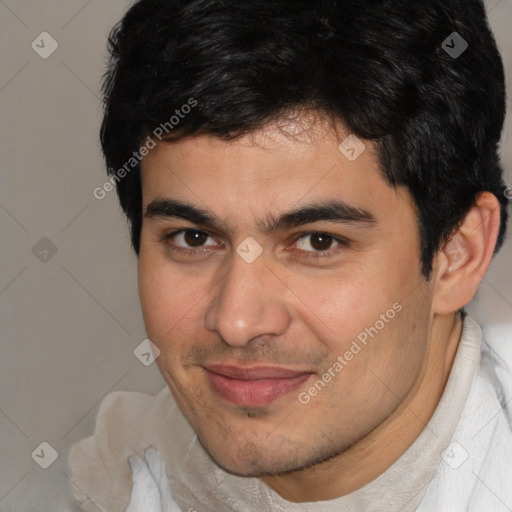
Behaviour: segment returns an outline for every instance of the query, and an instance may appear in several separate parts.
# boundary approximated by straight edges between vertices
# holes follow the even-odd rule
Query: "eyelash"
[[[297,255],[301,258],[312,258],[316,259],[333,257],[332,250],[335,249],[341,250],[350,247],[350,242],[346,239],[329,234],[322,231],[315,231],[311,232],[305,232],[298,235],[293,242],[295,244],[304,237],[318,235],[323,235],[338,243],[338,246],[322,251],[300,251],[304,254]],[[165,235],[160,241],[166,243],[169,249],[185,255],[192,255],[205,250],[204,248],[190,249],[171,245],[167,242],[177,235],[188,232],[197,233],[202,233],[212,237],[212,235],[205,231],[187,228],[174,231]]]

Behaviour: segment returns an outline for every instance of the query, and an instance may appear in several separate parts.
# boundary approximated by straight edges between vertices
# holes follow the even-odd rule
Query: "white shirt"
[[[512,510],[512,374],[510,361],[504,362],[490,345],[483,341],[481,327],[470,317],[466,315],[455,360],[442,397],[429,423],[408,450],[380,476],[357,491],[336,499],[311,503],[292,503],[285,500],[258,479],[233,476],[218,467],[201,446],[194,432],[176,405],[167,387],[155,396],[136,392],[117,392],[109,394],[100,405],[94,435],[73,445],[68,461],[74,494],[84,511],[133,512],[207,512],[237,511],[278,512],[361,512],[468,512],[504,512]]]

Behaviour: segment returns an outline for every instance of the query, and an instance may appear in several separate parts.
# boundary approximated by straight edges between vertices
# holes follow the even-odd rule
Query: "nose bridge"
[[[244,346],[253,338],[267,334],[280,335],[288,328],[290,318],[283,300],[283,286],[267,265],[263,256],[248,264],[239,254],[234,253],[226,276],[222,280],[206,313],[205,320],[206,328],[211,331],[216,331],[223,339],[227,343],[234,346]]]

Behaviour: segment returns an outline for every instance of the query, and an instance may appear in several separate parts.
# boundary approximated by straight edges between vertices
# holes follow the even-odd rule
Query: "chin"
[[[311,447],[309,451],[299,443],[295,444],[281,440],[278,446],[258,446],[250,441],[245,442],[240,441],[236,443],[231,441],[232,450],[226,450],[226,444],[224,440],[219,443],[212,443],[198,435],[198,440],[209,455],[219,467],[231,474],[242,477],[252,477],[275,476],[293,472],[308,468],[325,461],[337,455],[340,452],[329,447],[324,447],[324,451]],[[304,456],[311,451],[309,457]]]
[[[227,450],[225,441],[223,440],[219,443],[209,441],[204,439],[198,435],[198,439],[205,450],[217,465],[229,473],[237,476],[246,477],[257,477],[272,474],[279,474],[293,468],[296,461],[286,461],[283,457],[282,452],[277,453],[274,447],[259,447],[250,442],[244,443],[230,441],[231,449]],[[269,461],[269,454],[271,458]]]
[[[228,459],[228,460],[224,457],[220,459],[214,457],[210,454],[217,465],[230,474],[241,477],[250,477],[257,478],[265,476],[274,476],[295,471],[301,468],[293,464],[287,465],[283,464],[282,458],[280,461],[262,461],[261,459],[257,461],[244,461]]]

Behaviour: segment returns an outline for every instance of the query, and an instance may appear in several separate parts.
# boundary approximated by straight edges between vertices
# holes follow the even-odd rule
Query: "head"
[[[503,68],[480,1],[300,1],[143,0],[136,2],[110,36],[111,63],[104,82],[105,114],[100,136],[108,168],[129,221],[133,246],[138,257],[140,297],[148,336],[161,350],[157,363],[177,401],[205,448],[222,467],[241,475],[277,474],[306,467],[341,453],[384,422],[424,376],[436,319],[454,315],[470,301],[491,259],[503,242],[507,219],[505,190],[497,151],[505,110]],[[455,31],[470,45],[457,59],[444,50],[443,42]],[[260,388],[230,385],[249,376],[239,374],[240,367],[257,370]],[[283,379],[268,385],[277,366]]]

